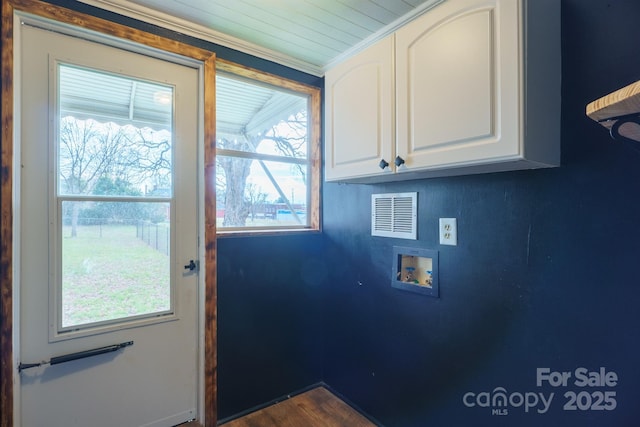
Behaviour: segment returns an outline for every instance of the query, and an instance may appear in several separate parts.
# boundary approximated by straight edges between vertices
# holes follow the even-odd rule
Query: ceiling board
[[[321,76],[330,67],[393,31],[408,21],[444,0],[80,0],[86,3],[200,38],[316,75]]]

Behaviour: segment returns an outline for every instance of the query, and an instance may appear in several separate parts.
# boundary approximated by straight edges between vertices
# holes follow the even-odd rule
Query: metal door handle
[[[194,260],[190,260],[188,265],[185,265],[184,268],[186,270],[194,271],[197,267],[197,265],[195,261]]]

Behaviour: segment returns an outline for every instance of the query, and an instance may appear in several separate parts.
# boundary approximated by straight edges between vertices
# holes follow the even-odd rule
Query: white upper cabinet
[[[560,159],[560,10],[558,0],[448,0],[398,30],[395,34],[327,72],[326,77],[326,179],[368,182],[558,166]],[[381,67],[392,56],[392,70]],[[384,159],[390,165],[382,170],[378,164]],[[387,90],[394,91],[388,103]]]
[[[398,113],[397,142],[398,155],[406,160],[406,170],[425,167],[441,168],[515,157],[520,154],[518,131],[518,70],[518,6],[516,1],[508,0],[494,1],[456,0],[444,4],[398,31],[396,36],[397,78],[397,109]]]
[[[325,79],[325,166],[325,179],[330,180],[393,173],[391,168],[380,169],[379,165],[381,161],[390,162],[394,153],[395,131],[394,120],[393,35],[380,41],[361,53],[338,65],[327,73]]]

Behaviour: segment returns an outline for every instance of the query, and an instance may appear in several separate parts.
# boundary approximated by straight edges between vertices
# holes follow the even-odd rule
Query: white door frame
[[[0,257],[6,269],[0,275],[0,303],[2,307],[2,326],[0,332],[1,365],[0,372],[0,411],[3,415],[0,426],[19,425],[20,403],[20,379],[17,368],[20,362],[19,323],[19,240],[14,230],[19,230],[20,217],[13,215],[13,208],[19,206],[19,189],[14,179],[20,164],[19,156],[19,120],[15,120],[20,99],[14,91],[20,82],[19,54],[13,47],[18,45],[14,39],[19,32],[13,32],[23,19],[35,19],[46,25],[52,25],[68,34],[94,37],[103,43],[138,51],[153,52],[155,56],[181,60],[198,69],[200,84],[199,145],[199,218],[199,257],[201,264],[199,306],[199,338],[200,350],[199,361],[198,419],[204,426],[215,426],[217,416],[216,393],[216,262],[215,188],[215,54],[209,51],[157,36],[108,21],[35,0],[8,0],[2,4],[2,77],[2,169],[10,173],[3,174],[1,184],[1,203],[3,220],[0,226]]]

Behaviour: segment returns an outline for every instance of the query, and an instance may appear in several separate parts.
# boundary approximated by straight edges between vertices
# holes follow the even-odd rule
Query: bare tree
[[[90,120],[79,121],[72,117],[66,117],[61,120],[60,127],[60,138],[59,157],[60,193],[72,195],[83,194],[90,194],[100,176],[108,171],[112,164],[119,147],[123,141],[123,136],[119,130],[115,130],[112,126],[100,126],[97,122]],[[71,202],[71,223],[72,227],[71,236],[76,238],[77,232],[79,210],[80,206],[78,202]]]
[[[224,194],[224,202],[225,214],[222,226],[235,227],[245,226],[247,218],[255,209],[253,204],[266,203],[266,197],[262,200],[254,198],[255,189],[247,185],[247,180],[253,160],[240,157],[217,156],[217,165],[224,171],[224,177],[218,178],[217,185],[218,191]],[[282,155],[290,157],[306,157],[305,149],[307,138],[307,113],[306,109],[276,124],[263,132],[251,135],[246,133],[233,138],[228,137],[217,139],[218,148],[248,152],[256,152],[261,144],[267,141],[272,141],[277,149]],[[306,181],[306,169],[299,165],[293,165],[304,181]]]
[[[264,214],[264,206],[266,202],[267,198],[267,194],[260,191],[258,187],[254,184],[248,183],[246,186],[246,199],[249,205],[250,214],[252,220],[254,220],[261,210]]]
[[[284,121],[273,127],[264,135],[263,140],[270,140],[274,142],[279,152],[290,157],[306,157],[307,127],[307,110],[305,109],[290,117],[288,120]],[[295,165],[302,177],[306,183],[306,170],[299,165]]]
[[[249,204],[245,197],[245,188],[248,175],[249,176],[252,160],[243,158],[226,156],[217,156],[217,164],[224,172],[224,192],[224,197],[225,215],[223,221],[223,226],[229,227],[238,226],[244,226],[249,212]],[[254,151],[251,146],[250,142],[245,138],[238,139],[224,138],[218,139],[218,147],[226,149],[242,151]]]
[[[117,179],[132,185],[138,185],[151,180],[157,185],[170,185],[171,167],[171,145],[168,137],[157,141],[150,129],[139,129],[130,125],[122,126],[112,123],[99,123],[93,120],[79,120],[71,116],[62,118],[60,124],[59,161],[60,193],[67,195],[90,195],[101,178]],[[80,205],[78,202],[70,202],[71,230],[71,236],[76,238]]]
[[[126,152],[123,152],[118,167],[127,175],[127,181],[133,184],[140,184],[144,182],[152,182],[157,187],[169,187],[171,183],[172,157],[172,148],[169,135],[165,135],[161,138],[154,138],[154,131],[148,128],[141,129],[130,126],[125,126],[128,142]]]

